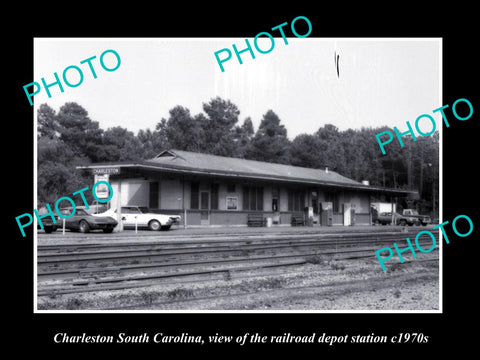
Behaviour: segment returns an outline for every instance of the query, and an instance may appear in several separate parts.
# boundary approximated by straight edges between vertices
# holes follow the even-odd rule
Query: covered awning
[[[274,182],[338,188],[381,193],[388,196],[402,197],[410,195],[414,196],[419,192],[410,190],[380,187],[367,185],[348,178],[328,169],[315,169],[282,164],[235,158],[177,150],[165,150],[152,159],[134,163],[128,162],[106,163],[98,163],[85,166],[78,166],[77,169],[88,170],[95,174],[108,174],[114,177],[127,173],[141,173],[147,171],[171,173],[172,174],[214,176],[219,178],[261,180]]]

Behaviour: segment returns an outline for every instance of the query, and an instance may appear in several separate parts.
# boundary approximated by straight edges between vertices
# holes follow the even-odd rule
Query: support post
[[[185,205],[185,178],[183,175],[182,182],[182,206],[184,215],[183,219],[184,223],[184,229],[188,228],[187,227],[187,211]]]
[[[391,225],[395,225],[394,222],[394,213],[393,202],[393,198],[392,196],[390,202],[391,200]]]
[[[118,187],[117,191],[117,195],[116,208],[117,220],[118,224],[115,229],[115,232],[121,232],[123,231],[123,227],[121,209],[121,178],[120,180],[119,178],[117,187]]]

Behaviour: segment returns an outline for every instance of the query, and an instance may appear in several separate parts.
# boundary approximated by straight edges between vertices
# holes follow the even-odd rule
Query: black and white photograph
[[[37,130],[37,207],[42,224],[37,226],[36,311],[230,311],[251,312],[406,311],[441,312],[441,244],[437,226],[441,215],[440,135],[442,119],[441,108],[442,42],[440,38],[341,38],[323,39],[295,36],[275,37],[266,33],[252,40],[237,38],[218,39],[114,38],[42,38],[34,40],[34,78],[30,98],[34,96]],[[459,116],[468,116],[468,101],[457,104]],[[304,23],[303,36],[311,24],[307,17],[299,17],[294,24]]]
[[[4,88],[4,179],[5,265],[4,306],[7,351],[20,355],[31,350],[38,355],[64,359],[72,356],[147,357],[227,356],[344,358],[370,356],[440,356],[453,350],[459,358],[473,355],[478,334],[469,324],[475,324],[478,239],[478,182],[477,169],[478,103],[475,8],[463,3],[443,5],[351,3],[272,4],[214,3],[140,4],[31,4],[7,13],[13,20],[5,23]]]

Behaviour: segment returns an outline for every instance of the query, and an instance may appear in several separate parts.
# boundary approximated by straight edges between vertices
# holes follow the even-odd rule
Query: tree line
[[[322,125],[314,134],[301,134],[290,140],[287,135],[287,131],[277,114],[269,109],[263,116],[256,131],[250,116],[240,121],[240,109],[230,101],[217,97],[203,104],[203,113],[191,114],[188,108],[178,105],[170,109],[168,119],[162,118],[153,129],[142,129],[136,134],[121,126],[101,129],[97,121],[91,120],[86,109],[74,102],[65,103],[56,113],[48,104],[41,104],[37,112],[38,126],[37,130],[38,204],[54,203],[57,199],[92,183],[92,176],[75,170],[76,166],[102,162],[134,162],[152,158],[165,149],[175,149],[313,168],[328,168],[356,181],[368,180],[372,186],[419,190],[420,196],[416,203],[423,213],[438,212],[438,200],[439,138],[437,133],[429,137],[421,137],[414,142],[410,137],[403,139],[404,147],[392,142],[386,155],[382,155],[374,134],[391,129],[387,127],[352,129],[341,131],[333,124]]]

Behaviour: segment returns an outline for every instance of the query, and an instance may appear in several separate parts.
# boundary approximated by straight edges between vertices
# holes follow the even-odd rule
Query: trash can
[[[309,217],[307,220],[307,226],[312,227],[313,227],[314,220],[313,217]]]
[[[267,217],[266,226],[268,227],[272,227],[272,224],[273,222],[271,217]]]

